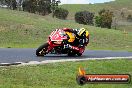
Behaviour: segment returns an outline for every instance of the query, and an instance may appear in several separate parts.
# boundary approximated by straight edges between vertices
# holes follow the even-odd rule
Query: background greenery
[[[5,9],[1,9],[0,7],[0,47],[6,47],[4,48],[11,47],[24,48],[28,48],[37,47],[47,41],[47,38],[51,31],[57,28],[62,28],[66,27],[73,28],[78,28],[85,27],[90,33],[90,43],[88,47],[90,49],[101,49],[120,50],[126,50],[131,51],[132,49],[132,34],[131,32],[127,32],[116,30],[111,29],[109,30],[96,27],[78,24],[72,21],[66,20],[61,20],[54,18],[51,17],[51,15],[43,16],[38,15],[20,11],[16,11]]]
[[[127,22],[127,17],[129,14],[132,15],[132,0],[116,0],[114,1],[105,3],[93,4],[66,4],[59,6],[61,7],[68,10],[70,12],[68,18],[70,20],[74,20],[74,16],[76,12],[81,11],[85,11],[83,10],[89,11],[95,13],[96,16],[100,10],[103,9],[107,9],[113,12],[114,12],[114,16],[115,16],[113,20],[113,22],[114,20],[113,25],[114,30],[115,28],[118,30],[130,32],[132,32],[132,22]],[[124,16],[122,19],[121,12],[125,13],[124,14]],[[116,24],[116,27],[115,26]]]

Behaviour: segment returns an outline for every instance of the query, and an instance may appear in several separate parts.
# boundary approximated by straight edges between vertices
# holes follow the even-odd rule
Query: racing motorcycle
[[[85,49],[85,47],[81,48],[78,48],[74,46],[73,45],[71,50],[71,48],[64,48],[64,45],[68,44],[70,42],[74,42],[75,38],[75,35],[72,33],[63,31],[62,29],[57,29],[55,30],[49,35],[47,43],[44,44],[39,47],[36,51],[36,55],[39,56],[43,56],[47,54],[67,54],[69,56],[74,56],[76,55],[81,56]]]

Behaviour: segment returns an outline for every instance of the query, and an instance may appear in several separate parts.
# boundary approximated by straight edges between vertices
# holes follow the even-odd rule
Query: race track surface
[[[40,62],[38,61],[53,60],[69,59],[83,59],[87,58],[87,59],[91,58],[95,59],[93,58],[101,58],[114,57],[132,57],[132,52],[122,51],[118,52],[120,51],[116,51],[102,50],[86,50],[81,57],[69,57],[66,55],[53,55],[49,54],[43,57],[37,57],[35,54],[36,49],[29,48],[27,49],[23,48],[25,49],[15,48],[0,48],[0,63],[7,63],[22,62],[27,63],[31,61],[36,61]],[[131,59],[132,59],[132,58],[129,58]]]

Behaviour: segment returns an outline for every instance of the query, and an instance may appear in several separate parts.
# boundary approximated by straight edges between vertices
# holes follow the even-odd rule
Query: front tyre
[[[47,54],[47,50],[49,45],[50,44],[46,43],[42,45],[36,50],[36,55],[39,56],[43,56]]]
[[[83,51],[84,53],[85,47],[81,48],[80,48],[79,52],[77,54],[78,56],[82,56]]]

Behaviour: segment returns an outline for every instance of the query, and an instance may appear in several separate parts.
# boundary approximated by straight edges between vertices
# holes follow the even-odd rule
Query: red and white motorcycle
[[[71,35],[67,35],[71,33],[67,33],[63,30],[61,29],[57,29],[55,30],[49,35],[48,40],[45,44],[41,45],[36,51],[36,55],[39,56],[43,56],[50,53],[51,54],[67,54],[68,56],[72,56],[76,55],[81,56],[85,49],[85,47],[81,48],[80,48],[76,46],[71,46],[72,48],[73,49],[69,48],[64,48],[64,45],[68,44],[67,39],[68,41],[70,37],[69,36]]]

